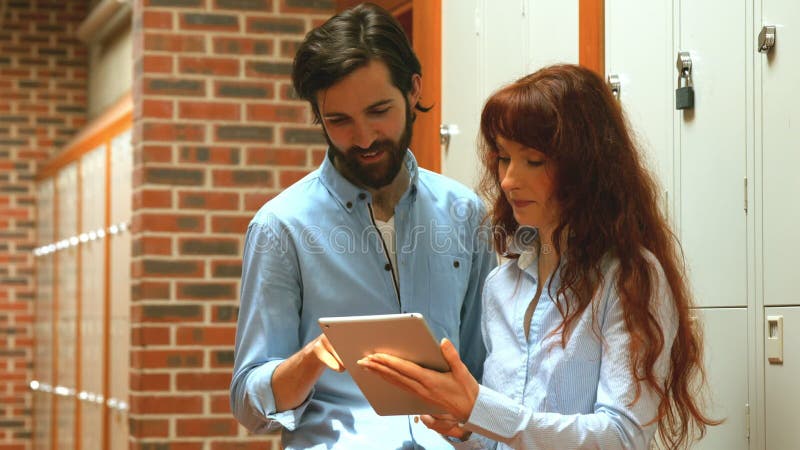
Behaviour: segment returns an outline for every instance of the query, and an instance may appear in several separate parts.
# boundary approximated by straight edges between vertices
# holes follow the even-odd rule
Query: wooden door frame
[[[588,68],[594,71],[605,79],[605,54],[604,50],[605,32],[604,0],[579,0],[579,64]]]

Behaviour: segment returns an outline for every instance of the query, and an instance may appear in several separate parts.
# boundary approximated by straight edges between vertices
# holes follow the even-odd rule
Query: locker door
[[[99,450],[102,446],[102,417],[104,406],[95,402],[86,401],[90,395],[103,394],[103,319],[105,312],[104,292],[105,278],[103,274],[105,241],[96,239],[87,241],[79,246],[82,264],[81,275],[81,289],[82,299],[80,315],[81,338],[80,342],[81,354],[80,368],[81,372],[81,390],[84,394],[78,396],[84,401],[78,402],[81,413],[81,450]],[[106,165],[105,144],[82,156],[81,165],[82,211],[81,234],[105,228],[105,171]]]
[[[747,46],[743,44],[746,32],[747,0],[679,0],[679,23],[678,50],[689,51],[692,57],[695,98],[695,109],[676,113],[679,168],[679,229],[699,306],[747,306],[746,216],[744,209],[744,178],[746,174],[747,131],[749,120],[746,109],[748,93],[746,70]]]
[[[710,407],[707,412],[714,419],[726,419],[722,425],[709,428],[706,437],[693,446],[693,450],[744,450],[748,449],[746,414],[745,406],[748,402],[748,359],[742,350],[747,348],[747,308],[711,308],[695,310],[696,314],[704,328],[705,364],[711,396]]]
[[[800,162],[800,115],[797,88],[800,71],[800,4],[795,0],[763,0],[763,24],[776,25],[777,31],[775,47],[767,54],[759,54],[756,58],[756,67],[760,66],[762,103],[761,116],[756,118],[761,130],[763,189],[763,257],[764,301],[765,305],[800,305],[800,295],[797,288],[796,256],[800,251],[800,239],[797,232],[800,221],[800,210],[797,206],[797,198],[800,193],[800,178],[797,172]]]
[[[800,404],[800,389],[798,389],[798,382],[800,371],[800,307],[774,307],[765,309],[765,316],[779,315],[783,317],[783,364],[771,364],[765,360],[765,400],[766,450],[792,450],[797,449],[800,442],[800,416],[797,409]]]
[[[646,163],[657,179],[661,188],[662,204],[666,214],[673,209],[667,204],[673,196],[672,177],[673,132],[672,127],[673,108],[672,89],[675,74],[672,45],[673,40],[672,23],[672,2],[665,0],[644,2],[636,0],[605,0],[605,27],[606,73],[618,76],[621,84],[620,101],[629,123],[637,138]]]
[[[78,187],[77,181],[78,171],[77,164],[73,163],[66,167],[58,174],[56,179],[58,220],[57,238],[68,245],[55,253],[57,268],[56,302],[57,306],[55,350],[56,358],[56,367],[54,384],[59,386],[55,412],[57,448],[66,450],[74,448],[75,443],[76,403],[74,395],[77,380],[76,365],[74,356],[77,351],[77,284],[77,247],[68,240],[77,235],[77,213]]]
[[[476,187],[480,171],[476,142],[483,99],[479,92],[479,67],[476,63],[475,56],[478,52],[480,41],[480,30],[477,17],[478,0],[442,0],[442,124],[458,126],[458,134],[453,134],[448,145],[442,147],[442,173],[470,187]]]
[[[54,255],[48,248],[48,253],[37,257],[36,262],[36,275],[37,287],[35,309],[35,334],[36,340],[34,366],[34,379],[39,382],[39,389],[44,385],[53,386],[55,377],[53,363],[53,324],[54,286],[53,281],[55,274]],[[52,244],[55,240],[54,219],[54,180],[50,178],[40,183],[37,190],[37,238],[39,247]],[[38,389],[34,394],[33,429],[34,450],[48,450],[52,449],[51,436],[51,429],[53,417],[53,398],[50,393]]]
[[[132,178],[133,162],[130,131],[126,131],[112,140],[111,147],[111,212],[111,225],[126,224],[121,231],[111,235],[111,256],[110,260],[111,288],[110,318],[111,322],[110,381],[110,397],[116,400],[116,409],[110,409],[110,448],[114,450],[128,449],[129,427],[128,413],[130,376],[130,352],[131,330],[130,318],[131,298],[131,235],[128,231],[132,213]]]

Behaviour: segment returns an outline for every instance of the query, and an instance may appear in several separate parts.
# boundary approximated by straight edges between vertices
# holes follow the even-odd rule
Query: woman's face
[[[499,136],[496,143],[498,148],[498,175],[501,187],[507,200],[512,207],[515,220],[521,225],[526,225],[538,228],[541,232],[551,234],[558,222],[559,209],[554,198],[554,187],[552,161],[539,151]]]

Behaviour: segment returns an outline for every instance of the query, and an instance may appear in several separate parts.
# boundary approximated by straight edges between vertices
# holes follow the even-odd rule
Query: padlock
[[[684,110],[694,108],[694,92],[692,80],[692,62],[690,52],[679,52],[676,64],[678,71],[678,77],[676,93],[676,110]],[[685,86],[682,86],[682,80],[685,80]]]
[[[687,86],[679,87],[676,91],[676,109],[679,110],[691,109],[694,108],[694,90],[690,83],[689,79],[687,77]]]

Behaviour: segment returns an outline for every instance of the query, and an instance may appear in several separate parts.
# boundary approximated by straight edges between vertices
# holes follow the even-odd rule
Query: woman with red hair
[[[587,448],[649,449],[658,431],[661,446],[681,449],[705,434],[706,426],[718,423],[704,415],[698,398],[704,382],[701,335],[689,317],[692,302],[679,245],[658,205],[658,187],[644,165],[619,106],[601,78],[587,69],[573,65],[556,65],[540,70],[498,90],[487,102],[481,116],[483,187],[493,206],[491,225],[495,246],[509,261],[489,274],[484,288],[482,334],[488,352],[481,385],[469,374],[451,343],[443,339],[442,350],[452,370],[442,374],[387,354],[375,354],[361,360],[359,364],[449,412],[440,416],[422,416],[423,422],[450,438],[458,448],[566,449]]]

